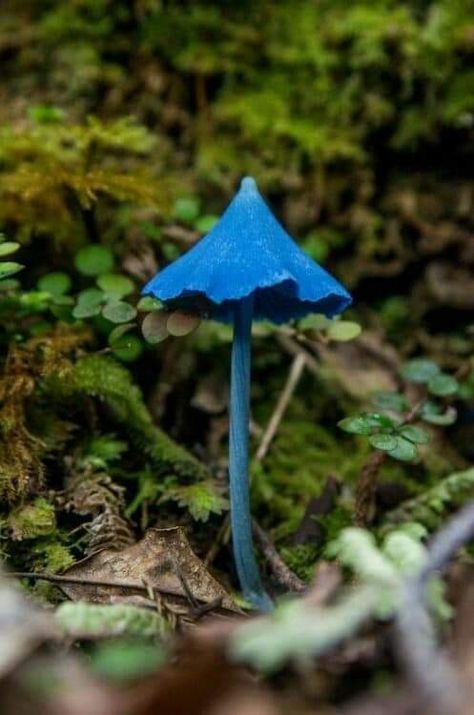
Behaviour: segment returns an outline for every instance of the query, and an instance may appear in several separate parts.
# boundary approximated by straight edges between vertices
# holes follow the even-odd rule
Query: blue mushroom
[[[351,302],[351,297],[342,285],[303,252],[274,217],[258,190],[254,178],[243,178],[240,189],[214,228],[188,252],[155,276],[143,289],[143,294],[154,296],[169,307],[195,312],[215,320],[233,324],[234,330],[231,364],[229,471],[232,539],[236,568],[243,594],[259,610],[269,610],[272,606],[271,600],[263,588],[253,549],[249,494],[248,463],[248,442],[251,351],[250,346],[252,320],[264,319],[280,324],[316,311],[331,317],[343,311]]]

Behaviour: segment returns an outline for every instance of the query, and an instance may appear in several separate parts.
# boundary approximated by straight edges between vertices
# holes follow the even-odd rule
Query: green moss
[[[313,576],[317,558],[318,556],[319,548],[310,544],[305,545],[301,545],[282,547],[280,550],[280,555],[291,570],[297,574],[303,581],[310,582]]]
[[[8,527],[12,535],[12,538],[19,541],[30,539],[34,539],[52,534],[56,528],[56,520],[54,507],[43,497],[39,497],[32,502],[14,509],[8,516]]]
[[[423,525],[429,532],[433,531],[442,524],[448,513],[470,500],[474,498],[474,467],[464,471],[454,473],[438,482],[433,486],[411,499],[404,502],[398,507],[386,515],[381,531],[385,532],[404,522],[413,522]]]

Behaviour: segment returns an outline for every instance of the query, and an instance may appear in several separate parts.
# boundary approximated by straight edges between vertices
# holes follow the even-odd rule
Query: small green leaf
[[[455,394],[459,388],[459,384],[455,378],[443,373],[441,373],[431,378],[428,383],[428,389],[430,393],[439,396],[446,396]]]
[[[37,283],[39,290],[46,292],[56,297],[65,295],[70,290],[72,282],[68,274],[61,272],[54,272],[46,275],[39,279],[38,284]]]
[[[429,433],[425,430],[417,426],[411,425],[406,425],[399,430],[399,434],[406,439],[416,444],[425,444],[430,441],[430,437]]]
[[[417,450],[415,445],[410,441],[403,438],[404,437],[396,436],[396,446],[391,450],[388,453],[391,457],[400,461],[405,461],[410,462],[414,460],[417,456]]]
[[[369,437],[369,443],[377,449],[384,451],[391,451],[397,447],[397,442],[396,437],[387,434],[377,433],[379,434],[374,434]]]
[[[361,332],[361,327],[358,323],[351,321],[340,320],[331,322],[327,330],[327,335],[329,339],[341,342],[344,342],[352,340],[359,336]]]
[[[82,319],[95,316],[100,313],[105,297],[101,290],[94,288],[83,290],[78,296],[77,303],[72,312],[73,316],[78,319]]]
[[[457,420],[457,410],[451,406],[442,414],[440,407],[433,401],[428,401],[424,406],[421,415],[422,418],[425,422],[439,426],[450,426]]]
[[[84,275],[91,276],[97,276],[102,274],[112,272],[114,265],[114,257],[110,249],[99,245],[91,245],[85,247],[78,252],[75,257],[75,264],[78,271]]]
[[[4,243],[0,243],[0,257],[3,257],[11,254],[15,252],[20,248],[20,244],[15,242],[2,242]]]
[[[367,413],[363,416],[368,420],[372,427],[382,429],[391,429],[395,427],[397,423],[394,419],[386,415],[373,412],[375,413]]]
[[[372,397],[372,401],[375,406],[381,409],[384,409],[402,413],[408,409],[408,401],[404,395],[394,392],[377,392]]]
[[[163,303],[157,299],[152,296],[143,296],[139,301],[136,308],[140,311],[157,311],[163,309]]]
[[[111,301],[105,305],[102,311],[102,315],[108,320],[114,323],[125,323],[134,319],[137,313],[135,308],[129,304],[123,301]]]
[[[143,335],[146,341],[151,344],[154,345],[159,343],[166,339],[169,335],[167,324],[169,313],[162,311],[156,311],[147,315],[144,319],[141,327]]]
[[[14,262],[0,262],[0,279],[3,279],[15,274],[22,270],[24,266],[18,263]]]
[[[111,346],[114,355],[121,360],[125,362],[133,362],[139,358],[143,351],[143,345],[139,338],[135,335],[124,334],[122,337],[116,338]]]
[[[401,375],[408,381],[416,383],[425,383],[438,374],[440,370],[437,364],[430,360],[422,358],[418,358],[410,361],[404,365],[401,371]]]
[[[110,346],[113,346],[114,342],[119,339],[128,332],[135,327],[135,323],[126,323],[118,325],[112,329],[108,336],[108,342]]]
[[[346,418],[338,422],[338,426],[344,431],[352,434],[363,435],[370,435],[374,429],[373,423],[364,416],[359,416]]]
[[[118,274],[109,273],[98,276],[97,284],[102,291],[108,296],[118,299],[122,298],[134,292],[135,287],[132,281],[125,276]]]
[[[83,319],[96,316],[101,312],[101,305],[95,305],[81,304],[79,303],[73,308],[72,313],[73,317],[77,319]]]
[[[205,215],[198,218],[194,223],[194,228],[201,233],[205,234],[211,231],[219,220],[219,217],[214,215]]]
[[[322,314],[313,314],[305,317],[301,319],[298,323],[298,328],[301,330],[309,330],[322,331],[327,329],[331,324],[331,320]]]
[[[194,197],[190,197],[188,198],[180,198],[175,203],[173,211],[173,215],[178,219],[186,223],[193,223],[198,217],[200,213],[200,202],[198,198]]]
[[[166,326],[169,334],[177,337],[181,337],[189,334],[199,327],[201,321],[199,317],[182,311],[175,311],[169,315]]]

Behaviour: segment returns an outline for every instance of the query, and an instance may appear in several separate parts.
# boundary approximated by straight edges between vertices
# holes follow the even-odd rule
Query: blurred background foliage
[[[399,369],[406,358],[425,353],[462,382],[460,420],[426,449],[414,467],[387,462],[382,468],[383,479],[391,488],[378,496],[382,514],[472,460],[472,354],[474,294],[473,186],[474,72],[474,5],[472,0],[362,0],[240,1],[78,0],[3,0],[0,15],[0,227],[8,241],[21,244],[16,258],[26,269],[13,279],[5,273],[0,310],[2,322],[2,447],[0,451],[0,489],[17,511],[4,513],[3,528],[13,541],[35,540],[35,548],[13,550],[16,558],[58,570],[84,551],[86,541],[121,533],[121,544],[150,523],[211,519],[215,535],[225,510],[225,418],[229,332],[224,328],[205,324],[191,337],[148,347],[137,330],[136,307],[140,285],[212,227],[244,174],[253,174],[278,215],[307,251],[345,282],[357,300],[349,316],[363,324],[364,334],[351,344],[320,342],[314,350],[319,370],[305,373],[267,459],[255,464],[254,498],[258,516],[284,546],[301,521],[310,498],[319,496],[329,473],[345,484],[324,526],[331,537],[350,520],[351,488],[369,453],[366,443],[337,431],[336,422],[369,402],[371,392],[405,390]],[[291,359],[282,337],[264,330],[255,338],[254,430],[255,444],[280,394]],[[68,530],[85,516],[97,527],[94,533],[73,541]],[[47,488],[54,491],[57,520],[38,498]],[[95,502],[77,491],[82,483],[94,486]]]

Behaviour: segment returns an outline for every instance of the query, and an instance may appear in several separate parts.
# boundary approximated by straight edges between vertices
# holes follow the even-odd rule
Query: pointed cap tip
[[[257,191],[257,185],[255,180],[251,177],[247,176],[247,177],[243,178],[241,184],[241,189],[246,190]]]

